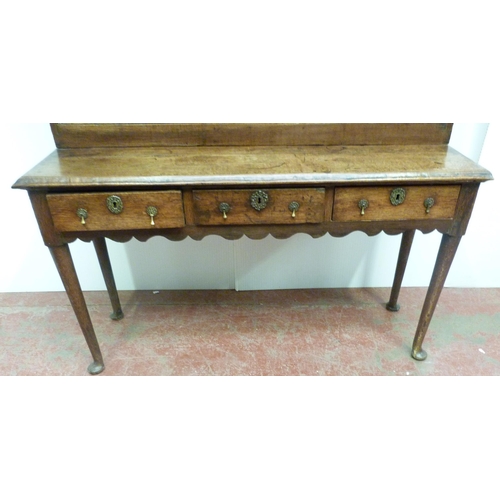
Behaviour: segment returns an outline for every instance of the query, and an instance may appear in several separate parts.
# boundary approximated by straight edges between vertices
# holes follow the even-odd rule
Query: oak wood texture
[[[134,124],[51,124],[52,132],[58,148],[117,147],[208,146],[256,146],[360,145],[419,144],[448,144],[452,129],[452,124],[397,124],[393,123],[377,124],[316,124],[312,123],[300,124],[245,123],[235,124]]]
[[[453,219],[460,190],[460,185],[442,186],[431,185],[427,186],[404,186],[370,187],[357,187],[339,188],[335,190],[333,217],[333,221],[370,221],[432,219]],[[390,203],[391,192],[396,187],[402,187],[406,193],[404,202],[396,206]],[[367,200],[369,204],[362,215],[357,203],[362,199]],[[428,198],[434,198],[434,203],[428,214],[423,202]]]
[[[111,230],[165,228],[180,227],[185,224],[181,191],[164,191],[118,192],[59,194],[48,194],[47,200],[56,230],[60,231],[99,230]],[[111,213],[107,207],[106,200],[111,195],[118,195],[123,202],[123,211],[118,214]],[[151,225],[151,218],[146,212],[147,206],[154,206],[159,212],[154,218],[155,225]],[[81,218],[76,214],[79,208],[85,209],[88,214],[84,224],[81,223]]]
[[[227,239],[276,237],[287,238],[300,232],[319,237],[328,234],[341,237],[357,230],[372,236],[382,231],[388,234],[404,234],[388,308],[397,309],[397,300],[415,231],[444,233],[442,242],[415,336],[411,355],[416,359],[425,359],[422,343],[461,237],[466,231],[480,183],[493,178],[489,172],[448,146],[452,124],[51,124],[58,149],[17,181],[13,187],[27,190],[45,243],[49,247],[94,360],[88,371],[94,375],[105,368],[67,244],[77,239],[94,242],[113,307],[115,319],[121,318],[121,310],[104,238],[125,242],[134,237],[141,241],[160,235],[175,241],[189,237],[198,240],[208,235],[219,235]],[[250,194],[259,188],[269,194],[268,206],[260,212],[251,207]],[[125,209],[119,214],[111,214],[105,200],[112,194],[122,197]],[[390,193],[397,186],[407,190],[404,204],[393,206],[389,200]],[[146,206],[156,206],[158,213],[153,227]],[[370,202],[362,217],[357,204],[362,197]],[[83,226],[76,212],[78,208],[87,209],[88,216]],[[227,202],[231,207],[225,220],[218,206]],[[300,204],[294,219],[288,205],[295,200]],[[434,197],[434,206],[426,213],[423,200]]]
[[[251,197],[256,191],[255,189],[243,190],[193,190],[193,203],[194,223],[202,225],[245,225],[318,223],[324,221],[325,209],[325,189],[316,188],[308,189],[262,189],[269,197],[266,207],[258,211],[251,206]],[[227,203],[230,208],[224,219],[219,207],[221,203]],[[293,218],[293,212],[289,209],[290,202],[296,202],[300,205]]]
[[[247,187],[251,185],[264,185],[268,187],[288,185],[302,185],[323,187],[328,184],[446,183],[480,182],[492,179],[491,173],[448,146],[418,145],[400,145],[396,146],[377,146],[231,147],[145,148],[99,148],[56,150],[16,182],[13,187],[27,189],[72,190],[138,189],[184,187]]]

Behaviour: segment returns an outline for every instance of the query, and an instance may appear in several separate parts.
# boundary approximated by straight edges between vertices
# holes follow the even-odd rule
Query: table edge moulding
[[[104,362],[68,245],[77,239],[93,242],[111,301],[114,321],[123,318],[105,239],[124,242],[134,238],[144,241],[158,234],[174,241],[189,237],[199,240],[208,235],[219,235],[227,239],[276,237],[287,238],[299,232],[318,237],[325,235],[343,236],[357,230],[372,235],[384,232],[391,235],[402,234],[401,245],[387,310],[396,311],[400,308],[397,302],[415,231],[426,233],[436,230],[442,233],[442,239],[410,353],[417,361],[427,358],[422,344],[459,243],[466,230],[480,184],[493,178],[491,173],[448,146],[453,124],[355,124],[50,124],[57,149],[17,181],[12,188],[27,190],[45,244],[49,248],[93,358],[87,371],[96,375],[104,370]]]

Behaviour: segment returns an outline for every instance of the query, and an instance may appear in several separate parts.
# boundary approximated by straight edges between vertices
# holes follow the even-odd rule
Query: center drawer
[[[241,225],[320,223],[325,220],[325,188],[310,188],[296,189],[252,189],[230,190],[193,190],[193,199],[194,223],[200,225]]]
[[[59,231],[108,230],[155,229],[182,227],[185,223],[181,191],[145,191],[141,192],[124,192],[53,194],[46,195],[55,228]]]

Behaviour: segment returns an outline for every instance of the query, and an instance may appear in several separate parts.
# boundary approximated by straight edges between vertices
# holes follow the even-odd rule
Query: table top
[[[482,182],[492,179],[492,174],[446,144],[395,145],[264,146],[131,147],[97,147],[58,149],[18,180],[13,187],[24,189],[67,190],[79,190],[127,187],[131,188],[185,186],[236,186],[253,184],[278,185],[378,184],[403,182],[408,183]]]

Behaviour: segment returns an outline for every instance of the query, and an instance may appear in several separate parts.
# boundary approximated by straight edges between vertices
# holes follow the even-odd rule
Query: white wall
[[[213,236],[198,242],[189,239],[174,243],[156,236],[144,244],[134,240],[124,244],[108,242],[118,289],[262,289],[318,287],[366,287],[391,285],[401,236],[378,235],[371,238],[359,232],[342,238],[325,237],[313,239],[307,235],[297,235],[287,240],[275,240],[271,236],[257,242],[244,238],[234,242]],[[0,126],[0,138],[4,161],[0,171],[0,223],[1,227],[0,292],[29,291],[57,291],[63,289],[48,250],[44,247],[26,192],[9,189],[15,180],[51,152],[55,147],[48,124],[16,124]],[[499,235],[491,230],[498,226],[496,214],[496,200],[500,199],[500,185],[497,180],[482,185],[467,234],[463,239],[447,282],[447,286],[468,287],[500,287]],[[455,124],[450,144],[491,171],[500,180],[498,149],[492,146],[500,141],[500,126],[493,124]],[[440,240],[439,233],[424,235],[417,233],[405,277],[404,286],[427,286]],[[71,247],[83,290],[103,290],[104,285],[91,243],[75,242]]]

